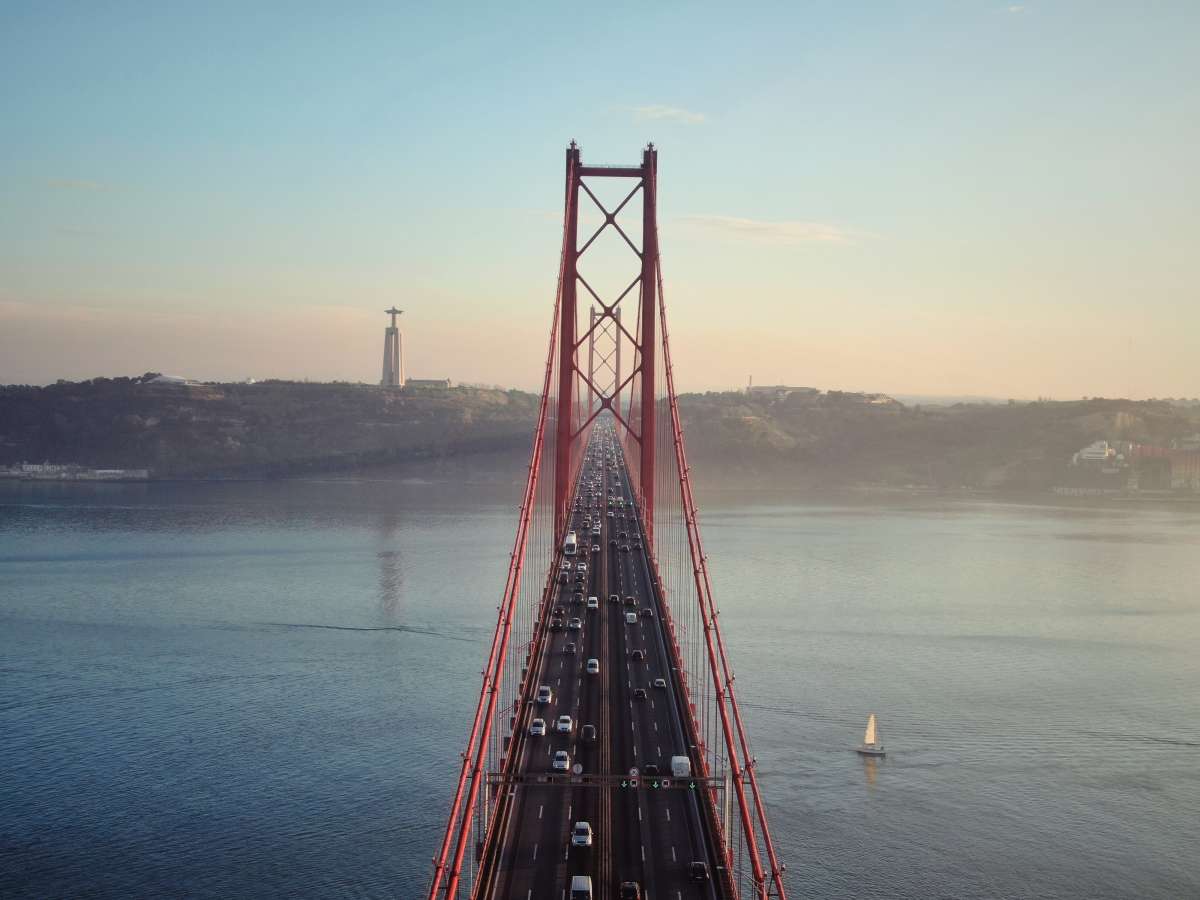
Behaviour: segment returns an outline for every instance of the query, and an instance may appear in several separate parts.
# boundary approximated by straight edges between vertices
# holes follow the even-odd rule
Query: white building
[[[1073,464],[1088,463],[1102,463],[1115,459],[1116,451],[1105,439],[1094,442],[1076,453],[1072,460]]]

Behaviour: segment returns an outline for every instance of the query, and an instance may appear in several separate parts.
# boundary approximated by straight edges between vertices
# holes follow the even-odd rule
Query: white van
[[[592,882],[590,876],[582,875],[574,875],[571,881],[570,900],[592,900],[593,896],[592,889]]]
[[[626,612],[625,616],[625,620],[627,624],[637,624],[638,620],[637,614],[633,612]]]

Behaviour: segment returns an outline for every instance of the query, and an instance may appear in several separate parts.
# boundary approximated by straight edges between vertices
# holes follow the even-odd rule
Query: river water
[[[416,897],[425,886],[473,707],[512,536],[519,486],[434,477],[256,484],[0,485],[0,897]],[[1200,898],[1200,508],[1013,504],[910,498],[820,500],[716,493],[704,499],[703,523],[726,631],[774,829],[794,896],[842,898]],[[876,712],[889,756],[866,762],[854,753],[869,712]]]

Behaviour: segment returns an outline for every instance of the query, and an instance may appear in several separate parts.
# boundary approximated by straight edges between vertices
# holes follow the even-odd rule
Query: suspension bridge
[[[428,898],[675,898],[786,897],[782,864],[772,840],[702,542],[676,395],[660,262],[657,217],[657,150],[649,144],[636,166],[585,165],[574,141],[567,150],[562,249],[538,417],[513,548],[478,700],[442,840],[435,856]]]

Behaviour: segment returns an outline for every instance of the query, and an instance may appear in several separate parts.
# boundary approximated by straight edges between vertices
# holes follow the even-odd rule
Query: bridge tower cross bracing
[[[655,352],[658,286],[657,210],[654,186],[657,168],[657,151],[651,144],[643,152],[641,166],[584,166],[578,146],[573,141],[567,150],[564,252],[558,342],[558,413],[556,423],[555,506],[560,530],[565,528],[571,490],[591,423],[606,409],[614,414],[637,447],[637,492],[647,525],[647,541],[653,546],[657,382]],[[638,276],[616,297],[602,298],[580,274],[579,261],[602,233],[610,227],[616,230],[639,261]],[[579,350],[585,340],[591,349],[598,331],[611,325],[614,336],[614,379],[612,389],[596,383],[594,365],[582,369]],[[593,178],[633,181],[632,188],[613,210],[606,208],[584,180]],[[581,246],[578,233],[581,193],[599,209],[604,221]],[[642,202],[641,247],[636,244],[618,221],[621,212],[640,193]],[[577,336],[577,314],[580,284],[599,306],[582,337]],[[630,298],[636,287],[639,311],[633,335],[621,321],[621,303]],[[621,352],[622,336],[633,345],[634,364],[627,376],[621,379]],[[622,411],[620,400],[625,387],[636,382],[628,412]],[[577,391],[588,391],[588,403],[579,405]],[[575,414],[581,407],[589,410],[582,422]]]
[[[588,353],[588,382],[596,385],[599,390],[607,391],[616,397],[621,381],[621,356],[622,342],[620,336],[621,308],[615,309],[612,321],[602,318],[593,304],[589,312]],[[597,392],[588,390],[587,414],[590,418],[597,407]],[[619,396],[614,402],[619,403]]]

